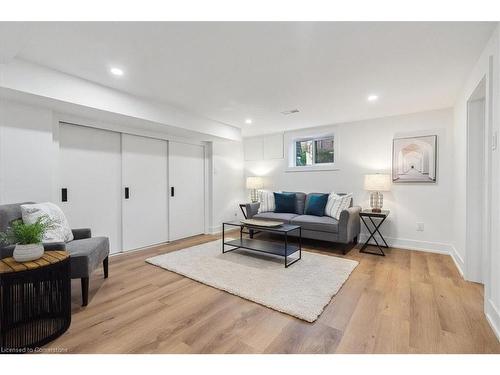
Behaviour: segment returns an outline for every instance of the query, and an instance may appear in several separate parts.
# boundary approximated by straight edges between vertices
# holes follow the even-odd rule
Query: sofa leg
[[[104,278],[108,278],[109,261],[109,257],[106,257],[103,261]]]
[[[250,239],[253,239],[254,237],[254,231],[251,229],[249,229],[249,235]]]
[[[89,278],[87,277],[85,278],[81,278],[82,297],[82,306],[87,306],[88,302],[89,283]]]
[[[342,251],[343,255],[345,255],[353,248],[357,245],[357,237],[354,237],[353,241],[352,243],[348,243],[344,245]]]

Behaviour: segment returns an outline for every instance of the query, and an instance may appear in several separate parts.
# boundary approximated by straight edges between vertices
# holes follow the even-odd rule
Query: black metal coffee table
[[[222,241],[222,253],[230,252],[240,248],[249,250],[281,256],[285,258],[285,269],[301,259],[301,227],[298,225],[285,224],[275,227],[268,227],[245,224],[240,222],[223,222]],[[266,241],[250,238],[243,238],[244,228],[256,230],[263,232],[283,234],[283,243]],[[226,226],[240,227],[240,238],[232,240],[226,241],[225,234]],[[298,231],[298,245],[290,244],[288,240],[288,234],[293,231]],[[288,261],[289,256],[298,253],[298,257],[294,257],[292,261]],[[225,250],[225,246],[235,247],[230,250]]]

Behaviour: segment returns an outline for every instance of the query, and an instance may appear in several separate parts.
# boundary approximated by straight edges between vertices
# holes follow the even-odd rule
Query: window
[[[334,136],[325,138],[298,140],[295,141],[295,166],[298,167],[319,165],[330,164],[334,164]]]

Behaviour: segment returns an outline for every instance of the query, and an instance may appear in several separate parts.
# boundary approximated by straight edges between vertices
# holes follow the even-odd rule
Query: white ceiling
[[[483,22],[266,22],[240,22],[80,23],[50,23],[2,24],[2,31],[13,40],[19,39],[17,57],[133,94],[169,103],[211,119],[242,128],[245,135],[330,124],[407,113],[452,106],[457,93],[496,24]],[[122,68],[126,74],[119,78],[108,74],[111,66]],[[378,102],[368,103],[366,97],[370,94],[380,95]],[[285,116],[279,112],[298,108],[301,113]],[[245,125],[245,118],[253,119],[253,125]]]

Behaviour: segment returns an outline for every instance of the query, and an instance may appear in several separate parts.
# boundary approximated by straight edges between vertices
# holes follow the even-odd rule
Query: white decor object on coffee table
[[[241,220],[241,223],[248,225],[264,227],[278,227],[284,224],[284,222],[256,219],[243,219],[245,220]]]

